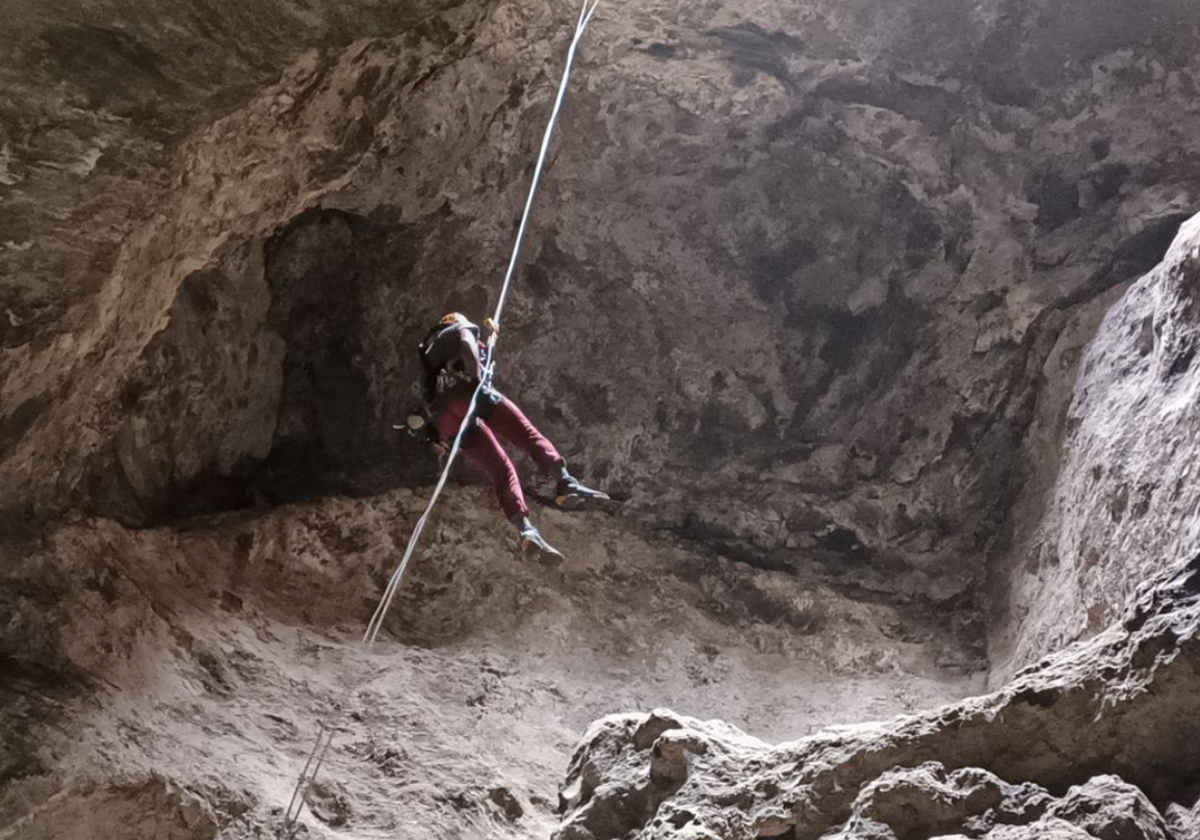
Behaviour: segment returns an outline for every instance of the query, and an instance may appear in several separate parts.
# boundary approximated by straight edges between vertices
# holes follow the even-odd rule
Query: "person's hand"
[[[484,325],[492,334],[498,335],[500,331],[498,325],[492,317],[488,316],[484,321]]]

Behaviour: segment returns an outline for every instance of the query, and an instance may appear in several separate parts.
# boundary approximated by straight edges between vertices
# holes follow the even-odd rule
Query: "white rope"
[[[536,192],[538,187],[555,125],[563,103],[573,62],[579,42],[598,5],[599,0],[585,0],[567,55],[563,76],[561,80],[552,112],[547,124],[525,206],[499,298],[492,318],[499,325],[514,275]],[[496,334],[493,334],[488,346],[494,346]]]
[[[599,4],[599,0],[584,0],[567,55],[563,74],[545,131],[511,255],[492,319],[496,326],[487,342],[485,356],[487,361],[478,384],[472,395],[468,410],[459,427],[434,491],[410,536],[404,552],[384,591],[362,638],[364,648],[369,650],[376,640],[431,514],[442,493],[475,413],[480,395],[493,379],[495,368],[495,354],[502,314],[515,274],[528,223],[557,120],[562,107],[578,45]],[[309,788],[315,779],[332,743],[335,728],[320,724],[321,731],[295,788],[285,816],[285,837],[291,838],[295,834]]]
[[[306,762],[285,813],[285,825],[286,835],[289,839],[294,832],[294,828],[305,804],[304,796],[317,774],[332,743],[334,729],[319,722],[319,731],[317,740]]]
[[[489,386],[494,375],[495,353],[503,310],[511,287],[535,197],[557,119],[561,110],[578,44],[598,5],[599,0],[585,0],[567,55],[564,72],[544,135],[511,256],[492,319],[497,328],[489,337],[486,352],[487,364],[469,403],[469,409],[460,425],[433,494],[412,533],[405,551],[388,584],[363,637],[363,641],[368,647],[374,643],[431,513],[441,495],[453,465],[460,451],[464,435],[474,417],[479,398],[484,388]]]

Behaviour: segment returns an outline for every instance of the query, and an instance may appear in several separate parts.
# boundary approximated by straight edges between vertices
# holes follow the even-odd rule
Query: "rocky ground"
[[[648,714],[615,716],[596,722],[575,754],[564,795],[569,812],[557,840],[687,838],[870,838],[877,840],[932,836],[986,838],[1191,838],[1200,831],[1196,779],[1200,769],[1200,746],[1194,712],[1200,636],[1200,559],[1146,587],[1123,623],[1028,670],[998,693],[953,704],[934,712],[873,724],[832,728],[810,738],[771,747],[722,722],[704,722],[662,710]]]
[[[556,824],[557,788],[574,742],[593,719],[631,708],[667,704],[699,716],[723,716],[765,739],[778,740],[825,726],[926,708],[982,687],[957,650],[932,640],[936,622],[914,627],[886,606],[855,603],[812,580],[804,587],[782,572],[759,572],[673,540],[646,541],[604,514],[543,514],[546,531],[572,558],[560,571],[519,561],[509,532],[481,489],[452,492],[430,535],[430,549],[410,573],[386,634],[368,654],[356,642],[423,498],[405,490],[370,500],[335,500],[160,529],[131,531],[111,521],[87,519],[49,533],[8,572],[5,593],[3,730],[21,736],[5,754],[0,777],[11,780],[0,799],[0,826],[16,824],[6,837],[266,837],[275,828],[321,720],[343,725],[306,829],[311,837],[545,837]]]
[[[1194,203],[1200,178],[1191,5],[1160,0],[1144,15],[1121,3],[919,3],[879,11],[874,4],[756,2],[675,7],[647,0],[599,12],[583,54],[509,314],[502,376],[596,480],[640,493],[628,514],[766,567],[801,569],[816,560],[871,597],[899,597],[959,616],[965,641],[983,644],[984,624],[975,618],[989,565],[1006,562],[1022,487],[1052,483],[1057,457],[1031,445],[1030,428],[1068,399],[1080,350],[1111,300],[1104,295],[1153,267]],[[0,239],[14,266],[5,285],[10,330],[0,353],[0,517],[48,517],[76,508],[133,523],[333,492],[376,492],[429,480],[413,450],[397,447],[389,427],[414,398],[414,342],[446,308],[485,309],[504,262],[574,12],[569,3],[432,5],[384,19],[369,2],[347,7],[340,31],[314,17],[303,26],[234,16],[164,6],[160,30],[113,9],[107,49],[90,12],[31,10],[11,33],[14,66],[35,68],[44,89],[62,90],[67,102],[12,99],[3,205],[18,216]],[[71,56],[108,55],[120,102],[93,96]],[[63,243],[88,258],[88,282],[72,263],[37,263]],[[39,223],[47,197],[75,191],[75,210]],[[139,138],[104,144],[87,132],[107,120]],[[223,54],[262,57],[256,75],[232,58],[220,75],[203,70]],[[1046,451],[1056,453],[1058,425],[1045,423]],[[133,154],[156,126],[155,155]],[[244,41],[272,33],[271,51]],[[141,113],[189,115],[157,123]]]

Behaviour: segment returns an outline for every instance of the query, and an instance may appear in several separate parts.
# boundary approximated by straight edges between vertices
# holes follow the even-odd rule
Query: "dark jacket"
[[[462,382],[477,385],[484,369],[483,346],[480,341],[478,327],[469,323],[465,326],[454,324],[438,327],[430,332],[420,346],[424,375],[423,387],[426,401],[431,403],[449,386]]]

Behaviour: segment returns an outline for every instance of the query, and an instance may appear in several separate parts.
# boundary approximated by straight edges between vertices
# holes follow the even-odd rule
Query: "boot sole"
[[[562,510],[573,511],[591,508],[596,509],[604,509],[618,504],[608,496],[583,496],[576,494],[565,494],[555,497],[555,506]]]

